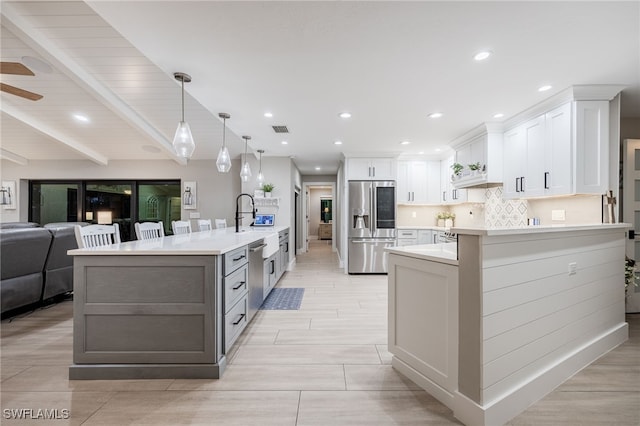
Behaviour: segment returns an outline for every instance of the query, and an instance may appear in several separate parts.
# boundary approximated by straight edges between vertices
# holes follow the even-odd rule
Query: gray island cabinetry
[[[103,247],[73,250],[69,252],[74,258],[74,334],[73,363],[69,369],[69,379],[199,378],[218,378],[222,376],[226,363],[226,354],[248,323],[248,245],[267,237],[266,231],[248,231],[237,234],[225,229],[165,237],[161,239],[129,242]],[[277,227],[270,231],[276,233],[287,228]]]

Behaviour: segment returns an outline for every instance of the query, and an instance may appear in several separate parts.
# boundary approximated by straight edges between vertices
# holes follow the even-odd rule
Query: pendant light
[[[259,160],[259,172],[257,176],[257,180],[259,184],[260,184],[264,183],[265,179],[264,175],[262,171],[261,165],[262,159],[262,155],[264,152],[264,150],[260,149],[258,151],[259,155],[260,153]]]
[[[228,150],[226,146],[226,119],[230,119],[230,115],[227,113],[218,113],[219,117],[223,119],[223,144],[218,154],[216,164],[218,171],[222,173],[226,173],[230,171],[231,167],[231,162]]]
[[[179,72],[175,72],[174,75],[175,79],[181,82],[182,90],[182,113],[181,120],[178,125],[173,141],[173,146],[176,153],[179,157],[190,159],[195,149],[195,143],[189,126],[184,119],[184,83],[187,83],[191,81],[191,77],[187,74]]]
[[[252,175],[251,171],[250,166],[247,160],[247,153],[248,141],[252,138],[249,136],[242,136],[242,137],[245,141],[245,145],[244,160],[243,165],[241,169],[240,176],[242,180],[242,181],[247,182]]]

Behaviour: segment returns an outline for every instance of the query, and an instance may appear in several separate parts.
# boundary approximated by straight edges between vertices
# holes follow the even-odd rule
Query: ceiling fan
[[[0,62],[0,74],[8,74],[17,75],[34,76],[35,74],[27,67],[21,63],[17,62]],[[0,83],[0,90],[29,100],[36,101],[42,99],[42,95],[12,86],[4,83]]]

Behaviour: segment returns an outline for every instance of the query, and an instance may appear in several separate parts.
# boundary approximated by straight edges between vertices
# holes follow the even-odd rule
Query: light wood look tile
[[[228,369],[221,380],[146,380],[68,381],[68,367],[72,361],[73,302],[67,301],[2,321],[0,329],[1,391],[0,396],[2,408],[71,409],[71,419],[54,421],[53,425],[166,425],[195,424],[300,426],[305,425],[337,426],[342,425],[459,425],[450,410],[391,368],[392,355],[387,351],[387,277],[348,275],[338,268],[337,256],[324,241],[311,241],[310,252],[298,256],[294,270],[287,272],[277,286],[306,288],[301,310],[293,311],[260,311],[227,354]],[[609,425],[640,426],[640,315],[626,315],[630,326],[630,339],[586,368],[512,421],[510,425]],[[2,424],[23,424],[2,419]],[[48,424],[34,419],[29,424]]]

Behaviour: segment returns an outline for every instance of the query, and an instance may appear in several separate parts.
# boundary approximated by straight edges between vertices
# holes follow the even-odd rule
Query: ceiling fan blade
[[[42,95],[12,86],[0,82],[0,90],[29,100],[36,101],[42,99],[43,97]]]
[[[23,75],[34,76],[35,74],[27,67],[21,63],[15,62],[0,62],[0,73],[5,74]]]

